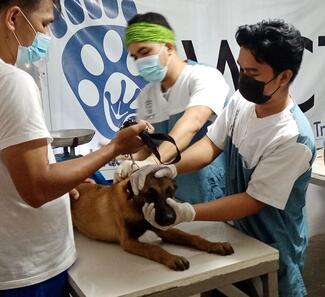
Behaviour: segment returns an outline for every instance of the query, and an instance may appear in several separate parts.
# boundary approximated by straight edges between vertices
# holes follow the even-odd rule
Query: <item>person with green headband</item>
[[[191,65],[183,61],[176,51],[176,39],[175,34],[165,17],[158,13],[148,12],[149,13],[135,15],[128,23],[125,35],[125,43],[139,73],[148,83],[144,88],[137,99],[137,118],[149,121],[154,127],[156,133],[167,133],[174,138],[181,152],[189,146],[203,137],[206,133],[207,127],[222,111],[229,88],[221,73],[215,68],[197,64]],[[178,186],[176,197],[181,200],[192,203],[205,202],[224,196],[224,164],[223,155],[215,161],[197,172],[177,177],[176,181]],[[143,152],[136,155],[136,166],[132,166],[132,162],[128,160],[124,161],[115,172],[115,182],[130,175],[133,170],[148,164],[159,164],[155,156]],[[175,150],[172,144],[164,142],[158,147],[162,163],[171,160],[175,155]]]

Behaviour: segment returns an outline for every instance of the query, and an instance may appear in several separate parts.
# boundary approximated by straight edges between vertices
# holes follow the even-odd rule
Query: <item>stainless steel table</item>
[[[190,269],[182,272],[175,272],[160,264],[144,258],[127,253],[119,245],[91,240],[77,233],[75,237],[78,254],[78,259],[69,271],[69,282],[72,289],[72,296],[85,297],[115,297],[119,296],[128,297],[144,296],[161,297],[176,297],[189,296],[212,289],[217,288],[230,297],[234,296],[238,297],[247,296],[231,284],[236,282],[254,277],[261,276],[263,281],[264,296],[273,297],[278,296],[277,276],[278,262],[279,255],[277,250],[263,243],[240,232],[227,224],[219,222],[193,222],[179,225],[180,229],[199,235],[213,241],[229,241],[234,246],[235,254],[228,256],[222,256],[210,254],[190,248],[173,245],[154,241],[155,244],[162,244],[165,249],[172,253],[185,256],[190,262]]]

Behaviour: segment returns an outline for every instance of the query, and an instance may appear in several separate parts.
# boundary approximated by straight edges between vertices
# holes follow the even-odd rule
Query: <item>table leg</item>
[[[227,285],[229,286],[222,287],[218,287],[218,290],[224,294],[225,296],[230,297],[248,297],[250,296],[246,294],[242,291],[236,287],[232,285]]]
[[[277,272],[275,271],[261,276],[262,281],[263,285],[263,296],[266,297],[278,297],[278,289]]]

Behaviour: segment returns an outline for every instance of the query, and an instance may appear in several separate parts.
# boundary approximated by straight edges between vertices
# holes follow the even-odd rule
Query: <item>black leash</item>
[[[162,164],[167,165],[176,163],[180,161],[181,159],[181,155],[179,150],[174,139],[170,136],[168,134],[162,133],[149,133],[147,130],[143,130],[139,135],[142,141],[146,144],[149,149],[159,161]],[[158,145],[155,141],[155,140],[162,141],[167,141],[171,143],[175,146],[176,150],[176,157],[170,161],[168,162],[162,162],[161,159],[160,154],[158,150]],[[137,124],[137,122],[131,119],[128,119],[128,120],[124,122],[121,128],[123,129],[124,128]]]

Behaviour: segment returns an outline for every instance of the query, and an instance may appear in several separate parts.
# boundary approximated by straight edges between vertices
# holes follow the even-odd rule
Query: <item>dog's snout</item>
[[[170,225],[174,223],[176,219],[176,215],[174,211],[174,210],[171,211],[162,215],[158,214],[157,216],[156,214],[156,221],[159,225],[164,226],[166,226]]]
[[[156,210],[155,215],[155,219],[158,224],[162,226],[166,226],[170,225],[174,223],[176,219],[176,214],[174,210],[169,206],[167,204],[155,203],[155,208]]]

